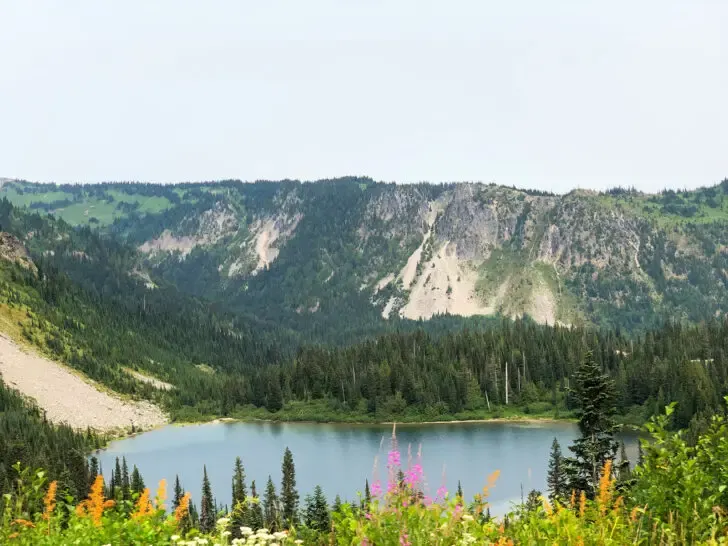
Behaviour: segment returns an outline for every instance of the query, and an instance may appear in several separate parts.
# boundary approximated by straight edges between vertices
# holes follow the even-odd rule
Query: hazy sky
[[[635,186],[644,190],[709,185],[728,175],[728,1],[679,0],[587,2],[547,1],[260,0],[254,1],[0,1],[0,176],[64,182],[116,180],[177,181],[240,178],[244,180],[289,178],[310,179],[355,174],[399,182],[477,180],[562,191],[577,187]]]

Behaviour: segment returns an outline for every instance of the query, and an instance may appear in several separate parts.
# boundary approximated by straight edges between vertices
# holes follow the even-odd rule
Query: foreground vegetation
[[[490,518],[486,495],[499,476],[494,475],[472,502],[440,489],[434,495],[425,490],[423,470],[418,462],[402,469],[395,437],[388,459],[389,476],[382,485],[374,481],[370,492],[355,504],[338,504],[329,510],[326,501],[307,499],[305,508],[288,519],[284,518],[285,497],[271,505],[270,500],[248,495],[228,513],[204,514],[204,507],[197,521],[207,518],[206,531],[191,527],[189,494],[175,495],[171,505],[165,505],[166,484],[161,483],[155,496],[147,488],[125,500],[120,492],[108,500],[101,476],[94,479],[87,499],[77,503],[60,495],[57,482],[48,482],[43,472],[23,471],[6,500],[0,528],[0,542],[19,545],[182,544],[188,545],[217,544],[363,544],[367,545],[542,544],[624,545],[629,544],[725,544],[728,540],[728,441],[728,423],[724,415],[715,416],[694,447],[689,446],[682,434],[667,431],[668,418],[674,415],[672,405],[665,414],[648,424],[651,441],[645,444],[643,458],[628,478],[617,472],[611,459],[601,467],[593,495],[574,490],[564,499],[532,492],[528,501],[503,518]],[[261,519],[255,528],[245,524],[256,511]]]

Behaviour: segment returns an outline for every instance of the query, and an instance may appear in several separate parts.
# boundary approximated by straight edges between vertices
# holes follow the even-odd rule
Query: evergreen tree
[[[180,505],[182,498],[184,494],[184,491],[181,485],[178,474],[175,479],[172,508],[175,509]]]
[[[614,459],[617,447],[614,435],[616,428],[613,417],[616,411],[614,403],[614,385],[612,380],[602,372],[589,351],[575,375],[575,387],[574,397],[580,416],[578,424],[581,436],[569,447],[575,456],[566,460],[569,490],[584,491],[588,498],[593,498],[598,485],[600,475],[607,460]]]
[[[114,471],[112,475],[112,480],[113,487],[112,491],[114,499],[118,495],[123,495],[122,473],[121,464],[119,457],[116,457],[115,462],[115,466]]]
[[[463,503],[464,499],[463,491],[462,488],[460,480],[458,480],[457,492],[456,494],[458,502],[459,503]]]
[[[542,505],[541,497],[542,495],[540,491],[534,489],[529,492],[524,506],[525,510],[529,512],[536,511],[538,507]]]
[[[240,457],[236,457],[232,483],[232,514],[231,519],[233,536],[236,538],[240,537],[240,527],[246,524],[246,505],[247,489],[245,481],[245,474],[243,465]]]
[[[95,456],[91,456],[89,466],[89,479],[92,483],[96,478],[96,476],[100,474],[100,468],[98,458]]]
[[[303,517],[305,525],[309,528],[313,529],[315,518],[314,500],[312,494],[308,493],[304,496],[303,507]]]
[[[114,470],[112,470],[111,473],[111,479],[109,480],[109,484],[108,488],[107,495],[110,499],[114,499],[115,498],[116,488],[116,484],[115,486],[116,481],[115,479]],[[91,486],[92,485],[89,485],[89,490]],[[92,481],[91,484],[93,483]]]
[[[145,488],[145,484],[141,475],[135,464],[132,471],[131,481],[130,485],[132,493],[141,494]]]
[[[254,530],[258,530],[264,526],[264,517],[260,498],[257,492],[255,480],[253,480],[251,484],[251,495],[254,500],[247,514],[247,520],[246,524]]]
[[[279,510],[279,503],[274,484],[270,476],[269,476],[263,501],[263,511],[265,524],[268,529],[272,531],[277,531],[279,528],[280,515]]]
[[[125,500],[131,500],[130,479],[128,467],[125,457],[122,457],[122,471],[121,484],[122,498]]]
[[[314,529],[322,532],[330,529],[330,515],[327,502],[321,486],[317,485],[314,490],[313,500],[312,505],[311,522],[309,526]]]
[[[332,506],[332,512],[336,513],[340,511],[343,503],[339,495],[337,494],[335,498],[334,502]]]
[[[286,447],[282,465],[282,475],[281,494],[280,498],[282,507],[282,521],[286,527],[295,524],[298,510],[299,500],[299,495],[296,488],[295,468],[291,451]]]
[[[202,493],[200,503],[200,530],[204,533],[209,533],[214,529],[216,521],[215,505],[209,480],[206,469],[206,466],[203,466],[203,474]]]
[[[362,509],[367,510],[371,504],[371,494],[368,479],[368,477],[365,481],[365,486],[364,497],[361,504]]]
[[[549,497],[552,502],[557,502],[564,504],[569,494],[567,482],[568,478],[564,461],[558,440],[554,437],[549,462],[547,478],[547,482],[549,493]]]

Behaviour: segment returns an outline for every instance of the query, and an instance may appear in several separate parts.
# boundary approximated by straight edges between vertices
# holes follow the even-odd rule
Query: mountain
[[[293,181],[243,183],[239,181],[167,185],[114,183],[83,185],[34,184],[21,181],[5,181],[0,194],[15,204],[56,215],[76,226],[91,226],[139,249],[137,268],[192,294],[301,332],[342,334],[397,327],[410,319],[428,319],[441,315],[472,317],[484,315],[529,316],[539,323],[617,327],[632,331],[656,327],[668,318],[696,322],[726,314],[728,303],[728,181],[698,190],[649,195],[621,188],[605,193],[577,190],[563,196],[476,183],[399,185],[378,183],[366,178],[346,178],[308,183]]]

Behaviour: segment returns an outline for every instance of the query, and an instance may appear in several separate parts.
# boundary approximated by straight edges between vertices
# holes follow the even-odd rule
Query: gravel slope
[[[89,427],[101,431],[109,431],[130,428],[132,424],[136,427],[147,429],[166,423],[168,419],[160,409],[149,402],[127,401],[98,389],[91,381],[83,379],[64,366],[48,359],[20,346],[0,332],[0,373],[4,382],[37,402],[38,406],[46,411],[49,419],[54,422],[65,422],[75,428],[84,428]]]

